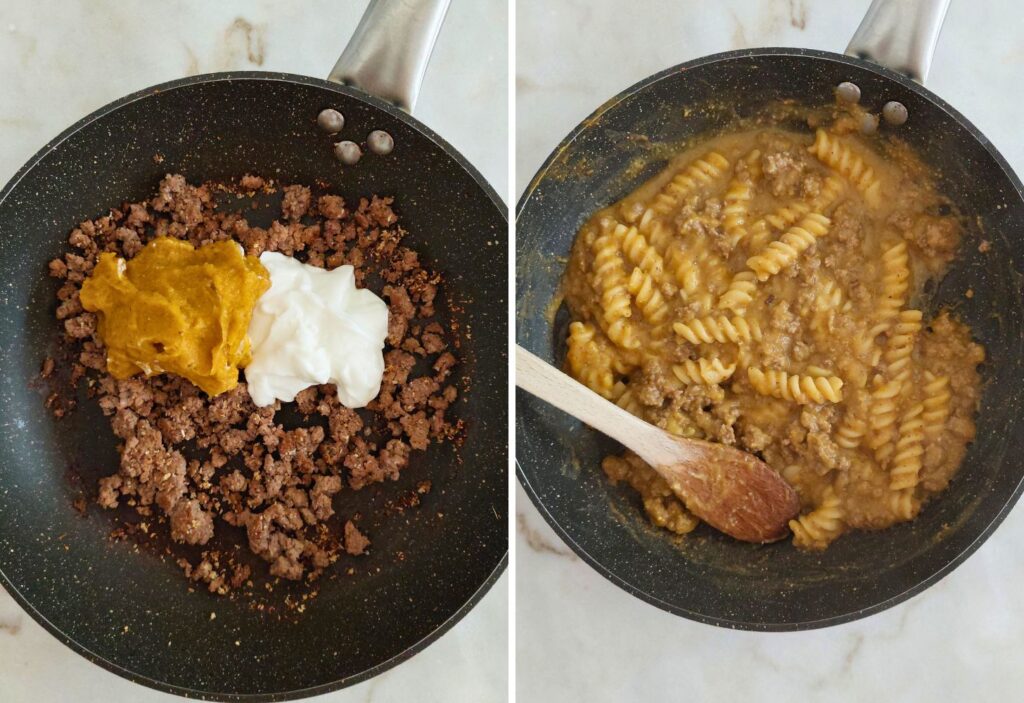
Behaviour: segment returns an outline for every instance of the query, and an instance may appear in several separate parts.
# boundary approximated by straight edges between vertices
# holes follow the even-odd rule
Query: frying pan
[[[0,581],[28,613],[72,649],[121,676],[152,687],[190,697],[235,700],[284,700],[322,693],[366,679],[412,656],[453,626],[483,595],[506,566],[507,447],[506,214],[502,203],[480,174],[443,139],[402,110],[411,108],[448,0],[372,1],[330,80],[266,72],[218,73],[175,81],[132,94],[89,115],[43,147],[0,193],[0,357],[4,362],[0,391]],[[436,445],[414,458],[399,482],[338,494],[335,506],[340,515],[362,513],[374,545],[366,561],[339,561],[336,577],[319,581],[319,594],[300,617],[277,618],[250,610],[249,604],[190,590],[178,567],[150,553],[110,542],[111,513],[91,507],[83,518],[71,507],[78,490],[68,479],[69,469],[80,473],[86,490],[117,466],[116,440],[94,402],[83,402],[69,417],[57,422],[43,409],[43,391],[29,386],[58,329],[53,314],[54,285],[46,274],[47,261],[65,252],[69,228],[115,205],[148,197],[167,172],[181,172],[194,182],[259,173],[286,183],[325,183],[351,202],[373,194],[392,195],[411,247],[446,277],[445,290],[459,310],[450,314],[468,331],[460,353],[471,385],[455,411],[468,425],[464,446]],[[388,157],[365,156],[356,166],[342,169],[331,155],[331,139],[316,128],[316,115],[327,106],[341,110],[347,121],[341,137],[361,141],[374,128],[389,131],[397,145]],[[392,520],[382,518],[384,505],[426,478],[434,485],[420,507]],[[379,98],[340,80],[370,88]]]
[[[1018,234],[1024,222],[1021,183],[991,143],[957,111],[922,86],[948,0],[875,0],[847,50],[851,55],[790,48],[751,49],[708,56],[667,69],[636,84],[605,103],[561,142],[525,190],[517,211],[517,339],[521,345],[555,365],[563,364],[568,313],[557,306],[560,281],[571,242],[581,224],[595,211],[623,197],[663,167],[674,147],[732,128],[739,120],[759,118],[771,102],[790,98],[813,107],[832,103],[834,86],[848,80],[862,88],[862,104],[876,113],[890,99],[904,103],[911,118],[902,128],[881,130],[907,141],[937,173],[938,184],[965,216],[966,232],[960,254],[943,282],[927,292],[926,314],[950,305],[988,350],[977,436],[952,484],[913,521],[883,531],[846,535],[820,554],[801,553],[786,542],[763,547],[735,542],[705,527],[680,539],[647,524],[635,494],[609,485],[599,467],[601,458],[622,448],[522,392],[517,394],[517,455],[519,480],[544,517],[577,554],[603,575],[628,592],[670,612],[702,622],[734,628],[774,631],[816,628],[856,619],[885,609],[927,588],[967,558],[993,531],[1019,497],[1022,486],[1022,299],[1021,266],[1024,244]],[[992,244],[988,254],[977,251],[982,237]]]

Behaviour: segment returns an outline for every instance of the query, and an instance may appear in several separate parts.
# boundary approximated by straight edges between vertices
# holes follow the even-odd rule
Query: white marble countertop
[[[41,0],[32,3],[0,0],[0,183],[5,183],[46,141],[89,112],[131,91],[186,75],[225,70],[271,70],[326,77],[366,5],[366,0],[268,0],[212,3],[199,0],[135,3],[112,0]],[[426,76],[416,114],[462,152],[503,195],[507,190],[507,5],[504,0],[453,2]],[[314,699],[334,703],[346,701],[404,701],[415,690],[419,700],[476,702],[506,700],[508,576],[503,576],[471,613],[438,641],[404,664],[358,686]],[[36,624],[0,588],[0,703],[61,703],[72,700],[84,703],[144,703],[181,700],[125,681],[74,654]]]
[[[1018,595],[1024,564],[1016,543],[1024,537],[1024,509],[1018,508],[976,554],[941,582],[907,602],[866,620],[808,633],[766,634],[729,631],[677,618],[627,595],[581,561],[561,542],[519,488],[517,495],[517,696],[531,702],[583,700],[593,703],[636,700],[753,701],[1018,701],[1024,682],[1024,599]],[[577,123],[616,92],[661,69],[709,53],[756,46],[800,46],[842,51],[870,0],[807,0],[717,1],[639,0],[626,4],[610,0],[519,0],[517,14],[517,194],[521,192],[548,154]],[[1013,0],[953,1],[927,84],[973,121],[995,144],[1019,173],[1024,173],[1024,141],[1019,138],[1020,92],[1016,89],[1024,67],[1019,4]]]

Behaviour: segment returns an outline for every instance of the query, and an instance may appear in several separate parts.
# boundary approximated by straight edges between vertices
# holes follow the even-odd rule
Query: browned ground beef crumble
[[[339,195],[315,195],[306,185],[285,186],[280,215],[267,229],[250,225],[242,214],[217,210],[216,194],[274,192],[274,183],[246,174],[237,185],[191,185],[180,175],[167,175],[150,201],[125,205],[74,229],[68,239],[74,250],[49,263],[49,275],[64,281],[57,293],[56,316],[63,326],[62,353],[43,361],[42,377],[70,381],[46,400],[58,419],[74,406],[73,392],[84,380],[88,394],[95,397],[122,444],[119,470],[99,481],[97,502],[105,508],[130,505],[143,520],[166,522],[174,542],[206,546],[221,522],[244,530],[249,549],[269,564],[270,575],[287,579],[315,578],[342,553],[362,555],[371,544],[352,519],[334,519],[333,497],[347,486],[354,490],[388,479],[396,480],[415,450],[425,450],[431,442],[461,441],[462,424],[446,415],[458,395],[453,376],[459,339],[432,318],[440,277],[422,266],[416,252],[402,245],[403,234],[388,198],[363,199],[351,210]],[[237,239],[250,255],[276,250],[328,269],[353,264],[360,286],[372,276],[390,309],[383,384],[379,396],[361,413],[340,406],[333,384],[301,391],[293,404],[304,425],[288,430],[279,421],[280,404],[256,409],[243,384],[212,399],[185,379],[166,375],[118,380],[106,373],[105,350],[97,334],[96,315],[83,311],[78,297],[81,285],[105,250],[130,258],[157,235],[186,239],[196,246],[225,239]],[[251,575],[250,567],[210,549],[197,564],[178,559],[187,577],[220,594],[243,586]]]

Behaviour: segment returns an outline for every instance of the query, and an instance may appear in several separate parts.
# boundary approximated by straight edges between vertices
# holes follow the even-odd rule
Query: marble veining
[[[266,70],[326,77],[358,20],[367,0],[339,3],[332,0],[260,0],[244,3],[213,3],[191,0],[169,3],[125,3],[114,0],[80,2],[0,0],[0,83],[5,97],[0,103],[0,182],[4,183],[48,140],[89,112],[131,91],[186,75],[227,70]],[[507,4],[502,0],[452,4],[427,73],[416,115],[450,141],[488,178],[499,194],[507,191]],[[349,701],[405,701],[413,690],[424,700],[499,701],[506,700],[508,577],[504,575],[471,613],[442,638],[404,664],[356,687],[315,698],[326,703]],[[65,701],[124,703],[168,702],[181,699],[132,684],[79,657],[46,632],[0,588],[0,703],[61,703]]]
[[[531,525],[525,512],[517,512],[517,531],[524,539],[527,547],[532,551],[539,554],[545,553],[578,561],[577,555],[557,540],[552,540],[545,534]]]
[[[719,629],[672,616],[625,593],[572,554],[539,514],[521,488],[517,490],[517,693],[521,700],[538,702],[580,700],[597,703],[637,700],[745,701],[989,701],[1016,700],[1024,683],[1019,657],[1024,650],[1024,601],[1018,595],[1024,564],[1016,545],[1024,535],[1024,509],[1018,507],[982,548],[957,570],[919,596],[871,618],[827,629],[800,633],[765,634]],[[706,54],[758,46],[800,46],[842,52],[870,1],[786,0],[695,2],[640,0],[625,5],[609,0],[519,0],[517,12],[516,189],[520,194],[549,153],[574,126],[608,98],[656,71]],[[961,111],[986,134],[1019,173],[1024,173],[1024,143],[1019,139],[1019,97],[1012,89],[1024,68],[1024,52],[1019,38],[1020,8],[1013,0],[952,2],[927,85]]]

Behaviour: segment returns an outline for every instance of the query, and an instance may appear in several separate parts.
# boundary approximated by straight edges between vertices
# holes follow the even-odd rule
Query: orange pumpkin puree
[[[220,241],[195,248],[188,242],[162,236],[146,245],[140,253],[127,262],[113,253],[102,253],[94,270],[81,288],[80,299],[84,309],[98,313],[98,331],[107,349],[107,368],[115,378],[125,378],[140,372],[148,376],[167,372],[183,376],[212,396],[234,388],[238,382],[238,370],[250,361],[250,344],[247,331],[255,302],[270,286],[269,274],[255,256],[245,256],[235,241]]]

